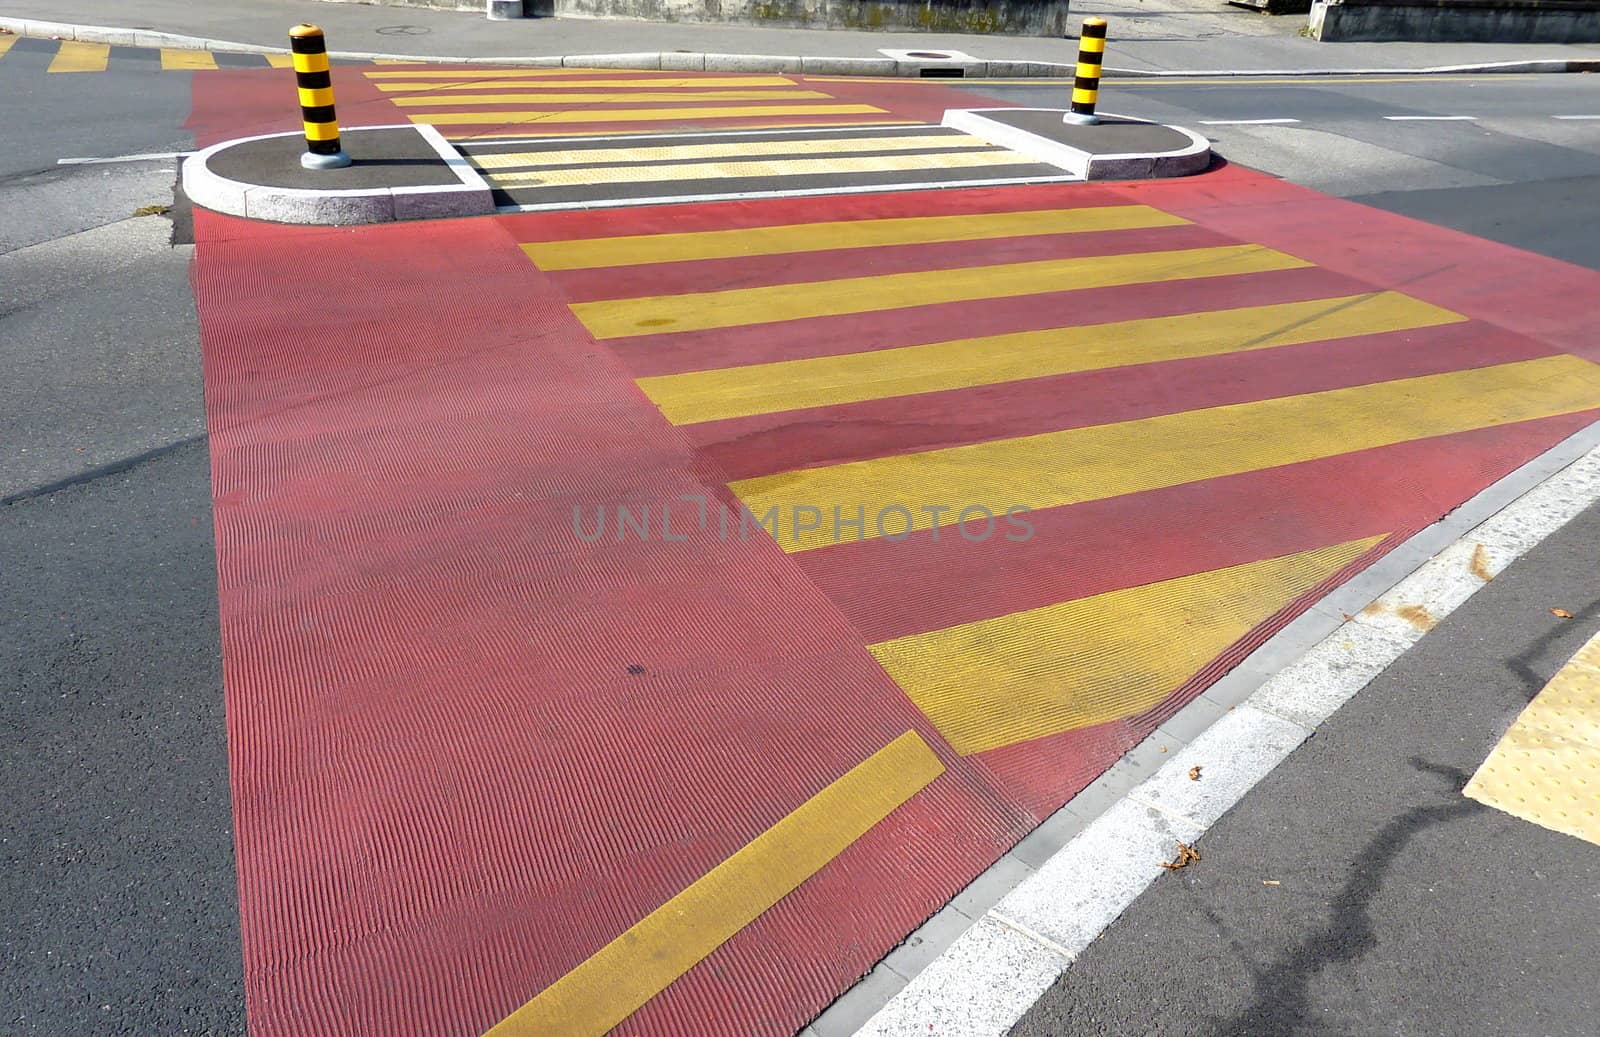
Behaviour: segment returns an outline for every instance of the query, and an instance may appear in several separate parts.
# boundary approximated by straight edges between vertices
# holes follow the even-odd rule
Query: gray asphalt
[[[0,932],[0,1034],[226,1035],[243,1032],[242,986],[220,668],[209,480],[195,316],[187,277],[190,248],[170,246],[171,224],[162,216],[132,217],[137,207],[172,203],[174,162],[57,167],[56,158],[183,150],[191,75],[114,58],[109,72],[46,76],[48,56],[21,40],[0,65],[0,297],[0,650],[0,852],[0,898],[7,920]]]
[[[1497,578],[1360,694],[1200,840],[1201,862],[1163,877],[1091,946],[1013,1030],[1015,1037],[1142,1035],[1592,1035],[1600,1031],[1600,857],[1593,846],[1467,801],[1459,791],[1521,709],[1568,657],[1600,628],[1599,509],[1592,509]],[[1454,83],[1272,85],[1118,90],[1113,110],[1194,125],[1205,119],[1299,118],[1299,126],[1205,127],[1229,159],[1374,206],[1600,270],[1600,122],[1554,120],[1551,115],[1600,113],[1600,85],[1590,77],[1555,76]],[[1396,123],[1375,116],[1398,114],[1477,114],[1477,123]],[[1575,613],[1570,621],[1551,615],[1553,606]]]

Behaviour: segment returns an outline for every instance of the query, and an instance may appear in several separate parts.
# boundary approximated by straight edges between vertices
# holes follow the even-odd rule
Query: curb
[[[959,73],[949,78],[1062,78],[1074,75],[1074,63],[1019,60],[906,61],[889,58],[871,58],[671,52],[492,57],[420,55],[373,52],[329,51],[331,58],[349,61],[401,61],[422,64],[474,64],[531,67],[567,67],[662,71],[689,71],[862,76],[873,77],[922,77],[926,70]],[[1106,67],[1103,72],[1114,77],[1139,78],[1202,77],[1206,78],[1401,75],[1432,75],[1458,73],[1567,73],[1600,72],[1600,58],[1592,59],[1538,59],[1410,68],[1330,68],[1326,69],[1157,71]],[[157,31],[0,17],[0,27],[21,36],[51,38],[137,47],[160,47],[229,53],[288,54],[288,48],[247,44]]]
[[[1188,143],[1181,149],[1163,152],[1092,153],[986,117],[988,112],[1065,111],[1054,109],[984,108],[945,111],[941,125],[959,130],[986,142],[1061,168],[1086,180],[1169,178],[1190,175],[1205,170],[1211,162],[1210,141],[1186,127],[1159,124],[1187,138]],[[1124,122],[1156,125],[1152,120],[1102,113],[1104,117]]]
[[[1427,634],[1403,616],[1419,607],[1440,622],[1503,570],[1600,499],[1600,422],[1571,436],[1484,490],[1325,596],[1152,733],[968,886],[802,1031],[802,1037],[849,1032],[857,1037],[896,1037],[933,1031],[971,1037],[1006,1034],[1087,947],[1156,880],[1181,843],[1193,843],[1343,706]],[[1188,778],[1194,765],[1204,766],[1204,785]]]
[[[260,135],[217,143],[184,159],[181,175],[183,190],[190,202],[226,215],[283,223],[339,226],[493,214],[495,206],[490,186],[431,125],[346,128],[346,137],[377,129],[405,129],[417,131],[447,163],[461,182],[456,185],[319,190],[263,186],[225,178],[208,168],[211,157],[237,145],[260,140],[302,136],[298,131]]]

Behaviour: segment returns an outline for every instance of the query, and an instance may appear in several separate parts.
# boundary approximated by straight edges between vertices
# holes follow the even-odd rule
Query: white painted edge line
[[[249,184],[221,176],[208,166],[212,156],[240,144],[268,139],[301,136],[297,131],[265,134],[221,142],[187,156],[181,167],[183,190],[192,202],[217,212],[238,217],[313,225],[352,225],[434,217],[487,215],[495,211],[490,184],[431,126],[408,124],[344,128],[346,136],[370,130],[406,129],[418,132],[451,168],[459,183],[443,185],[316,190]]]
[[[57,159],[57,165],[87,165],[132,163],[152,161],[164,161],[189,156],[192,152],[169,152],[165,153],[147,153],[108,157],[84,157]]]
[[[1577,114],[1573,115],[1556,115],[1552,117],[1561,120],[1600,120],[1600,114]]]
[[[380,52],[329,51],[332,60],[380,60],[427,64],[474,64],[537,67],[605,67],[676,71],[746,71],[767,70],[822,75],[916,76],[921,67],[939,67],[932,59],[907,62],[886,58],[710,54],[669,52],[624,54],[481,56],[421,55]],[[1373,75],[1422,75],[1461,72],[1564,72],[1600,69],[1600,55],[1570,59],[1533,59],[1411,68],[1169,70],[1106,68],[1103,72],[1126,77],[1193,77]],[[108,26],[97,26],[0,16],[0,26],[22,36],[44,37],[142,47],[168,47],[237,53],[288,54],[287,47],[247,44],[161,31]],[[1039,78],[1066,75],[1075,63],[1016,59],[970,59],[970,69],[1001,67],[1004,75],[1018,76],[1017,69],[1038,70]]]
[[[1312,607],[1128,755],[1159,744],[1181,746],[1155,773],[1129,790],[960,934],[857,1030],[857,1037],[1002,1037],[1070,965],[1161,873],[1180,841],[1192,844],[1334,713],[1426,634],[1397,612],[1421,607],[1437,621],[1445,618],[1496,575],[1600,499],[1600,422],[1573,435],[1489,487],[1429,528],[1422,530]],[[1162,730],[1203,702],[1228,711],[1187,744]],[[1200,782],[1187,777],[1193,766],[1203,767]],[[1374,596],[1374,579],[1390,585]],[[1231,682],[1220,700],[1213,694]]]
[[[1477,116],[1455,115],[1446,116],[1436,115],[1389,115],[1381,117],[1388,121],[1477,121]]]
[[[1083,183],[1083,177],[1063,175],[1056,176],[1014,177],[970,180],[860,185],[826,188],[806,188],[669,196],[664,196],[499,206],[496,211],[501,213],[538,212],[667,205],[685,203],[877,193],[1028,184]]]
[[[1199,125],[1216,126],[1242,126],[1292,124],[1298,124],[1301,120],[1293,118],[1265,118],[1261,119],[1209,120],[1199,120]]]

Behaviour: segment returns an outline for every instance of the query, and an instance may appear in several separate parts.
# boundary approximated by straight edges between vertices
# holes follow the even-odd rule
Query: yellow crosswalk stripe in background
[[[1189,221],[1143,205],[1118,205],[1067,209],[809,223],[699,232],[623,236],[529,243],[522,247],[541,269],[551,271],[826,250],[981,240],[1036,234],[1059,234],[1186,225]],[[496,155],[479,157],[480,166]],[[949,137],[884,139],[951,139]]]
[[[596,74],[591,71],[584,74],[590,77],[559,80],[506,81],[502,80],[443,82],[409,82],[379,81],[374,84],[382,92],[447,92],[504,90],[508,89],[560,91],[606,89],[624,89],[649,90],[684,89],[709,92],[733,89],[801,87],[795,80],[781,76],[750,76],[711,80],[692,78],[637,79],[633,78],[591,78]],[[386,74],[367,72],[368,78]]]
[[[48,69],[49,73],[99,72],[107,70],[111,48],[105,44],[63,41]]]
[[[871,645],[870,651],[958,753],[965,755],[1134,716],[1159,704],[1215,657],[1299,596],[1339,571],[1384,539],[1379,535],[1309,551],[1110,592]]]
[[[164,48],[160,52],[161,67],[165,70],[214,70],[218,68],[215,58],[210,52]]]
[[[816,91],[793,89],[708,92],[683,91],[616,93],[572,93],[532,94],[528,93],[455,95],[440,97],[431,94],[390,98],[391,103],[399,107],[417,107],[453,105],[526,105],[545,104],[554,105],[717,101],[790,101],[828,99],[831,95]]]
[[[639,164],[794,153],[845,154],[853,152],[990,147],[986,143],[966,135],[919,135],[834,138],[809,138],[684,145],[578,149],[565,151],[498,153],[469,156],[474,165],[485,172],[521,166],[585,166],[606,163],[630,162]],[[640,236],[631,240],[646,242],[654,240],[653,236]],[[549,243],[555,246],[582,244],[575,241]],[[625,254],[618,263],[592,265],[622,265],[630,260]]]
[[[1243,244],[1208,248],[1057,259],[666,296],[576,303],[571,308],[596,338],[604,339],[657,333],[707,329],[952,302],[1004,298],[1048,292],[1308,267],[1308,262],[1258,245]]]
[[[12,47],[17,37],[10,35],[0,35],[0,56],[4,56]]]
[[[1600,366],[1573,356],[1561,356],[1182,412],[1129,421],[795,471],[734,482],[729,486],[758,517],[777,507],[781,518],[802,506],[854,518],[860,509],[868,516],[865,530],[848,536],[877,537],[876,516],[889,514],[888,535],[956,522],[956,514],[945,509],[936,522],[924,506],[984,506],[998,516],[1017,506],[1038,510],[1172,486],[1475,429],[1600,408]],[[824,547],[840,537],[829,520],[816,529],[797,533],[792,523],[781,526],[774,539],[788,552]]]
[[[1237,352],[1464,321],[1462,316],[1392,291],[1370,294],[1016,333],[849,354],[643,378],[637,382],[673,423],[683,424],[992,384],[1083,371]]]
[[[461,111],[409,116],[414,121],[446,126],[469,125],[558,124],[620,122],[692,121],[771,116],[886,114],[883,109],[863,104],[817,104],[813,105],[753,105],[737,107],[648,108],[644,109],[596,109],[572,111]]]
[[[495,185],[526,184],[580,186],[741,178],[746,179],[855,173],[1032,165],[1036,159],[997,148],[980,152],[948,151],[939,153],[825,157],[590,168],[583,167],[494,174],[489,177]]]

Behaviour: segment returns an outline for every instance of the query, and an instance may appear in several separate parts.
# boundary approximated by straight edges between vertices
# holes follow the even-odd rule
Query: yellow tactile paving
[[[756,105],[725,107],[652,108],[636,109],[596,109],[569,111],[501,111],[485,112],[465,111],[410,116],[411,121],[446,126],[477,125],[509,126],[515,124],[542,124],[679,121],[700,123],[708,120],[779,116],[829,116],[867,114],[886,114],[883,109],[863,104],[799,104],[795,105]]]
[[[471,81],[457,77],[461,81],[439,82],[375,82],[375,86],[383,92],[450,92],[518,89],[559,91],[605,89],[663,90],[668,89],[689,89],[701,91],[760,88],[800,87],[795,80],[781,76],[752,76],[710,80],[701,78],[622,79],[616,78],[579,78],[559,80],[505,80]],[[366,73],[370,77],[388,73]]]
[[[1464,321],[1462,316],[1392,291],[1369,294],[1001,335],[834,356],[644,378],[637,382],[673,423],[683,424],[992,384],[1081,371],[1268,348]]]
[[[1578,651],[1522,712],[1463,790],[1468,797],[1549,829],[1600,845],[1600,634]]]
[[[1600,365],[1565,355],[1489,367],[1182,412],[1143,419],[784,473],[729,484],[757,517],[776,507],[783,516],[800,505],[853,518],[860,509],[869,517],[861,537],[879,536],[872,519],[898,507],[909,511],[912,530],[956,521],[948,502],[985,507],[998,516],[1017,506],[1039,510],[1321,458],[1397,443],[1600,407]],[[802,551],[837,542],[831,521],[802,534],[785,525],[774,538],[786,551]],[[924,506],[947,508],[937,523]]]
[[[704,876],[621,935],[487,1032],[487,1037],[601,1037],[723,943],[782,899],[943,772],[943,764],[916,732],[907,732],[832,783]]]
[[[1102,594],[871,645],[877,659],[959,753],[970,754],[1136,715],[1160,703],[1207,663],[1289,603],[1335,573],[1384,539],[1375,536],[1323,548]]]
[[[580,167],[495,174],[488,178],[496,186],[535,185],[585,186],[724,179],[740,179],[853,174],[900,171],[1034,165],[1034,158],[1000,149],[980,151],[858,156],[831,156],[808,158],[589,168]]]
[[[110,45],[69,41],[63,41],[60,46],[48,69],[49,73],[101,72],[107,70],[110,54]]]
[[[160,52],[161,67],[165,70],[214,70],[218,68],[216,61],[212,53],[206,51],[184,50],[164,48]]]
[[[1295,257],[1256,245],[1232,245],[1219,247],[1034,261],[688,294],[578,303],[570,307],[595,337],[605,339],[666,332],[698,330],[961,301],[1004,298],[1057,291],[1298,268],[1312,265]]]
[[[436,96],[430,95],[395,97],[388,99],[398,107],[418,107],[452,105],[536,105],[697,102],[702,101],[795,101],[829,99],[831,95],[821,92],[796,89],[771,89],[767,90],[737,90],[717,92],[679,91],[623,93],[567,93],[537,94],[525,93]]]
[[[1025,235],[1074,233],[1184,225],[1189,221],[1140,204],[1065,209],[812,223],[688,233],[627,236],[530,243],[522,247],[542,270],[566,270],[842,249],[994,239]],[[939,136],[867,138],[862,142],[967,139]],[[708,153],[666,157],[716,157]],[[499,155],[477,158],[480,165]],[[773,147],[794,147],[776,141]]]
[[[847,154],[853,152],[990,147],[984,142],[969,135],[940,135],[890,136],[742,141],[708,144],[584,149],[557,151],[498,153],[471,156],[470,161],[485,172],[522,166],[580,166],[624,162],[641,164],[805,152],[820,154]],[[583,246],[584,241],[547,243],[552,252],[567,246]],[[626,253],[615,262],[591,265],[619,265],[631,261]],[[646,242],[654,240],[653,236],[640,236],[632,240]]]

